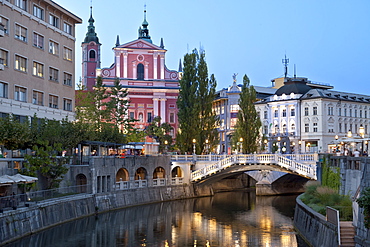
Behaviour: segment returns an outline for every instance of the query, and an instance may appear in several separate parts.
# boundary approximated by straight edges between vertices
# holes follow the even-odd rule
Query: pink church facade
[[[157,116],[161,117],[161,122],[168,122],[174,129],[172,134],[173,138],[178,128],[177,113],[177,106],[176,102],[179,94],[179,80],[180,72],[173,70],[169,70],[166,66],[165,61],[166,49],[165,51],[162,39],[160,46],[153,44],[147,28],[148,24],[145,18],[142,26],[139,30],[139,35],[138,39],[121,45],[117,36],[116,46],[113,48],[114,58],[114,63],[109,67],[100,68],[100,44],[97,38],[88,38],[87,42],[82,44],[83,54],[83,84],[90,91],[95,83],[96,76],[101,76],[104,84],[108,87],[113,85],[115,79],[119,78],[121,85],[128,91],[129,109],[129,117],[138,120],[135,124],[135,128],[143,130]]]

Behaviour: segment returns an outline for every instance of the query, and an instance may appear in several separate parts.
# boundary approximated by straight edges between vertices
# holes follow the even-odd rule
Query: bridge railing
[[[230,166],[234,164],[247,164],[251,163],[266,164],[276,164],[284,168],[297,173],[303,176],[308,177],[312,179],[317,179],[316,174],[316,166],[309,164],[301,163],[293,159],[304,159],[304,161],[311,161],[312,164],[318,160],[315,158],[315,154],[306,155],[296,155],[292,156],[276,154],[242,154],[238,155],[227,156],[223,159],[219,160],[212,164],[206,166],[191,173],[191,177],[192,181],[198,180],[217,172]]]

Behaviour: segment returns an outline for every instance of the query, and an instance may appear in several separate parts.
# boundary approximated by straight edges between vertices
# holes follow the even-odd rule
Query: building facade
[[[262,134],[266,137],[268,141],[265,145],[269,152],[297,153],[302,152],[334,152],[335,145],[332,144],[336,137],[341,138],[345,137],[350,130],[355,136],[360,136],[360,128],[364,131],[362,138],[368,137],[370,114],[370,96],[336,91],[332,90],[332,86],[313,83],[306,78],[298,77],[284,78],[284,86],[280,87],[273,96],[270,96],[254,104],[260,116],[262,124]],[[356,147],[367,152],[366,147]]]
[[[239,109],[239,96],[241,91],[242,85],[237,85],[236,75],[232,76],[234,77],[233,85],[227,88],[224,88],[216,92],[216,98],[213,102],[213,109],[220,120],[218,128],[219,138],[220,142],[215,151],[221,154],[223,153],[230,154],[234,151],[230,144],[230,139],[237,121],[237,116]],[[258,100],[263,99],[274,94],[277,89],[276,88],[268,87],[254,86],[257,94],[256,96]]]
[[[85,39],[82,44],[83,54],[83,83],[87,90],[91,90],[95,83],[96,76],[101,76],[105,86],[109,87],[113,85],[114,81],[118,78],[121,84],[128,92],[127,98],[130,102],[129,109],[129,117],[138,121],[134,123],[136,128],[143,131],[152,121],[157,116],[161,117],[161,122],[168,122],[174,129],[171,135],[174,137],[178,127],[177,112],[177,107],[176,103],[179,91],[179,72],[174,70],[169,70],[165,63],[165,56],[167,51],[164,47],[162,38],[159,46],[155,45],[149,35],[148,23],[146,20],[146,10],[144,13],[144,20],[138,32],[138,39],[132,41],[124,44],[120,43],[118,35],[116,45],[113,49],[114,55],[114,63],[109,67],[100,68],[100,44],[94,29],[92,16],[90,17],[88,31]]]
[[[4,29],[4,36],[0,38],[0,62],[1,66],[0,75],[0,113],[2,117],[11,113],[20,118],[36,115],[36,117],[60,120],[66,117],[70,120],[74,118],[75,66],[74,56],[75,38],[75,25],[81,23],[82,20],[61,6],[50,0],[0,0],[0,19]]]

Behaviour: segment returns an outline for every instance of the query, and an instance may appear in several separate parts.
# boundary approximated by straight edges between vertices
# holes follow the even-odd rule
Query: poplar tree
[[[196,98],[196,92],[198,87],[197,76],[197,58],[196,49],[193,52],[184,56],[184,60],[183,75],[180,81],[180,87],[178,99],[177,101],[178,113],[179,130],[176,139],[177,146],[181,152],[192,152],[192,140],[196,138],[198,128],[196,119],[199,117],[198,113]]]
[[[190,54],[186,54],[184,57],[184,65],[183,76],[180,82],[180,88],[179,97],[177,102],[178,110],[178,117],[180,128],[176,139],[178,148],[183,152],[193,152],[193,141],[195,139],[196,153],[201,153],[206,151],[206,140],[208,140],[208,151],[216,144],[218,135],[216,128],[217,121],[217,117],[212,110],[212,103],[215,97],[217,83],[213,74],[209,80],[208,75],[208,70],[205,58],[205,53],[202,49],[199,55],[196,49]]]
[[[250,83],[250,81],[246,74],[243,78],[243,84],[239,100],[239,109],[237,123],[236,122],[235,132],[232,138],[232,143],[238,143],[241,137],[242,139],[242,153],[253,153],[257,151],[259,146],[260,130],[262,124],[255,108],[254,104],[256,101],[256,92],[254,88]]]

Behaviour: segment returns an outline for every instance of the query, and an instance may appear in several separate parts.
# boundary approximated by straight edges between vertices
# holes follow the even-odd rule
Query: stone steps
[[[355,243],[354,239],[355,233],[355,229],[351,221],[347,221],[343,222],[344,221],[340,222],[340,229],[341,243],[340,247],[355,247]]]

